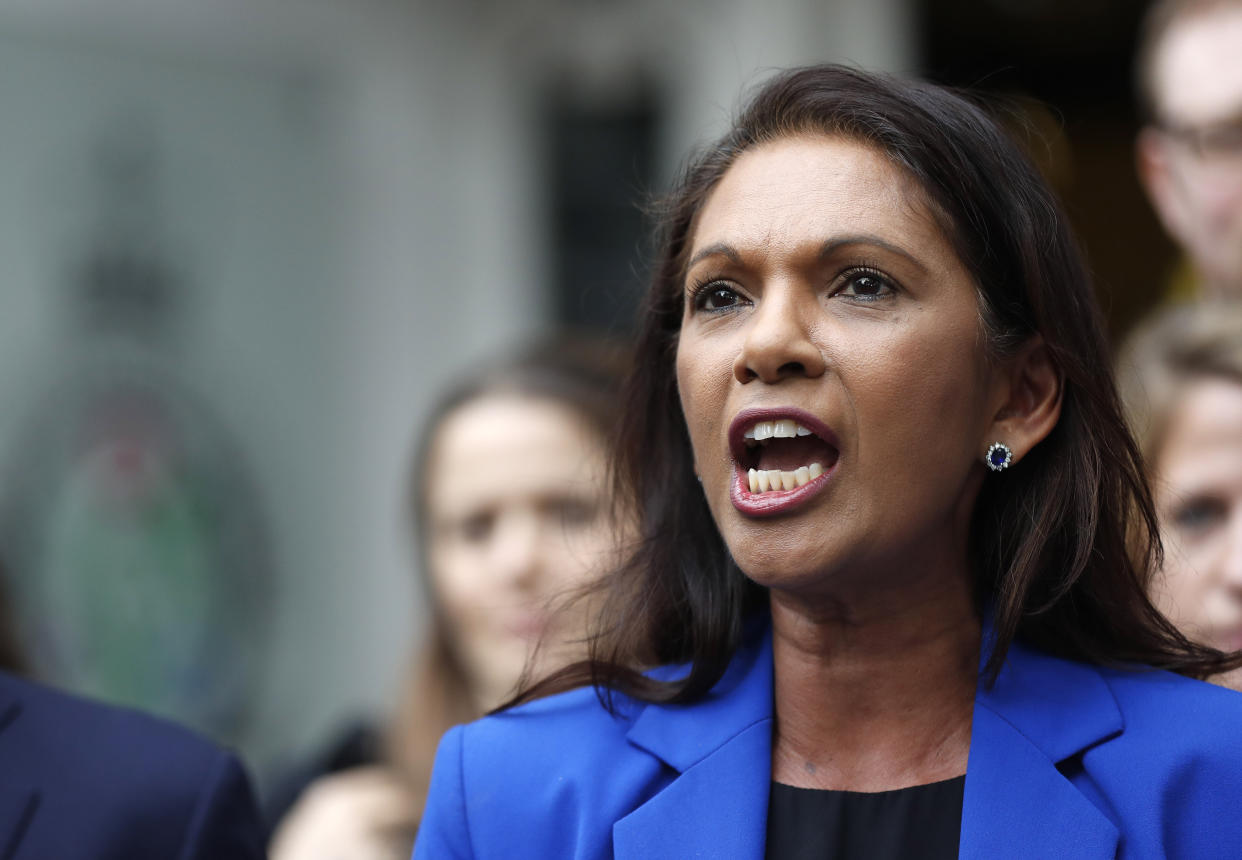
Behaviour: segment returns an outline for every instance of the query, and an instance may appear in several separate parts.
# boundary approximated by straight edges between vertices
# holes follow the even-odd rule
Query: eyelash
[[[852,301],[868,304],[877,302],[889,297],[898,290],[894,281],[873,265],[866,263],[844,269],[834,280],[841,283],[833,289],[829,296],[838,296],[859,277],[868,277],[879,281],[882,288],[886,288],[890,293],[874,295],[856,295],[844,296]],[[704,308],[708,295],[717,290],[728,290],[736,295],[740,303],[746,301],[740,292],[730,285],[727,280],[714,276],[708,276],[697,280],[691,284],[688,293],[688,300],[691,307],[698,311],[721,312],[735,309],[739,304],[718,308]]]
[[[866,263],[845,269],[838,278],[841,282],[840,286],[833,290],[832,296],[838,295],[856,279],[861,276],[872,278],[880,282],[881,286],[891,292],[883,295],[856,295],[846,297],[856,301],[867,303],[873,303],[884,299],[898,291],[895,282],[875,266]]]
[[[730,285],[728,281],[722,278],[714,276],[709,276],[697,280],[689,287],[687,299],[691,307],[697,311],[712,312],[719,312],[731,310],[738,305],[734,305],[722,308],[710,308],[703,307],[709,295],[717,290],[727,290],[735,294],[740,302],[743,298],[740,292]]]

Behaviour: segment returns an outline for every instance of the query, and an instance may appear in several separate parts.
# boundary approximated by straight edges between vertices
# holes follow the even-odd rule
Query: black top
[[[965,775],[949,780],[895,790],[870,793],[799,788],[772,782],[767,825],[766,860],[830,860],[918,858],[922,860],[952,860],[958,856],[961,817]]]

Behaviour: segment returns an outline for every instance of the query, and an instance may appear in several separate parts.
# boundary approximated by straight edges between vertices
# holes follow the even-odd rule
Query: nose
[[[1222,573],[1224,581],[1232,592],[1242,597],[1242,504],[1237,504],[1234,509],[1227,525],[1228,531],[1224,538],[1224,546],[1222,550]]]
[[[773,285],[767,289],[751,315],[743,344],[734,362],[734,376],[739,382],[746,383],[756,379],[768,384],[792,377],[818,377],[825,372],[826,362],[823,354],[812,338],[812,327],[819,308],[819,298],[812,292],[804,293],[792,285],[786,286]]]
[[[533,589],[542,571],[544,536],[541,522],[536,512],[522,509],[509,511],[501,517],[496,526],[497,531],[492,548],[491,563],[494,581],[504,586],[524,590]]]

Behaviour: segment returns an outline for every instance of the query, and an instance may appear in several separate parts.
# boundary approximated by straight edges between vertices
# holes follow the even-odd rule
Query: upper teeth
[[[805,436],[812,435],[812,431],[791,419],[780,419],[773,421],[759,421],[744,431],[743,437],[748,440],[761,441],[771,438],[792,438],[796,436]]]

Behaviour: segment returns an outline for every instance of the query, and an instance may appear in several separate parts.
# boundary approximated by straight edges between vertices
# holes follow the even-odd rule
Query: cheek
[[[570,587],[587,581],[604,570],[613,544],[609,529],[602,525],[589,525],[572,529],[562,528],[561,537],[554,548],[556,563],[553,570],[554,588]]]
[[[980,374],[982,362],[972,349],[945,349],[945,341],[897,339],[872,352],[855,385],[846,385],[854,399],[859,487],[852,515],[879,534],[942,527],[950,523],[958,525],[973,506],[980,476],[975,463],[983,456],[987,411],[986,376]]]
[[[686,423],[697,466],[711,466],[704,462],[704,456],[710,449],[711,441],[721,437],[724,411],[732,378],[732,362],[727,349],[710,354],[696,341],[683,335],[679,345],[676,362],[676,378],[683,419]]]
[[[477,628],[486,625],[488,593],[484,574],[484,554],[471,548],[458,546],[450,548],[446,547],[429,553],[428,563],[432,571],[431,580],[437,607],[447,623],[455,629]]]
[[[696,460],[699,447],[698,431],[700,424],[698,408],[703,399],[703,392],[699,390],[701,386],[701,373],[693,373],[688,369],[691,360],[688,352],[683,346],[679,346],[676,361],[676,377],[678,396],[684,421],[686,425]]]
[[[1180,539],[1178,534],[1162,528],[1162,539],[1165,545],[1165,559],[1162,568],[1152,581],[1151,596],[1158,609],[1172,620],[1176,626],[1190,633],[1194,633],[1198,622],[1205,610],[1205,600],[1211,580],[1204,569],[1204,548],[1202,543],[1188,544]]]
[[[1199,634],[1201,617],[1205,608],[1203,581],[1182,559],[1169,558],[1161,572],[1154,577],[1150,594],[1153,604],[1178,628],[1193,638]]]
[[[1165,569],[1176,573],[1177,581],[1187,583],[1185,587],[1189,588],[1192,582],[1198,587],[1205,587],[1210,583],[1219,580],[1222,557],[1221,549],[1223,536],[1218,529],[1188,538],[1181,534],[1165,534],[1166,560]]]
[[[987,379],[980,360],[974,357],[974,349],[946,350],[944,344],[958,339],[947,339],[941,342],[898,340],[874,351],[859,376],[867,382],[856,389],[856,405],[860,420],[867,424],[882,446],[869,453],[888,459],[917,460],[923,465],[908,474],[917,475],[948,457],[973,459],[974,450],[983,442],[978,437],[986,417]],[[864,433],[861,438],[865,442],[870,434]]]

